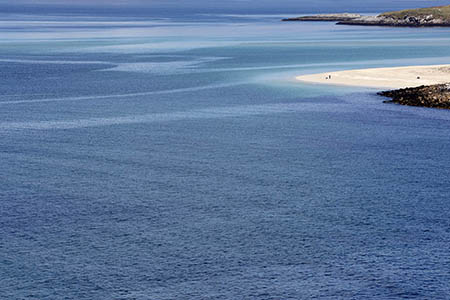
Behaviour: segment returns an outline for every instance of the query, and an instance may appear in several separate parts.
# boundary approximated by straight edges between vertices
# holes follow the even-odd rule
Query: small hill
[[[349,25],[364,25],[381,26],[404,27],[450,27],[450,5],[446,6],[434,7],[427,8],[413,9],[384,13],[374,17],[370,16],[351,20],[340,21],[338,24]]]
[[[336,24],[349,25],[382,26],[401,27],[450,27],[450,5],[444,6],[416,9],[412,9],[383,13],[377,16],[364,16],[356,14],[350,14],[346,13],[342,14],[328,14],[304,16],[295,18],[283,19],[283,21],[334,21],[339,22]]]
[[[384,13],[379,16],[381,17],[385,17],[394,19],[398,20],[402,20],[413,17],[419,19],[441,19],[439,20],[450,22],[450,5],[444,6],[425,8],[417,9],[412,9],[397,11]]]

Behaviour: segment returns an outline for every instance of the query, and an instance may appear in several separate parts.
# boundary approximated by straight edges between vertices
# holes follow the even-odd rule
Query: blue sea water
[[[201,15],[158,18],[154,17],[1,15],[0,30],[0,299],[402,299],[450,299],[450,185],[450,111],[385,104],[374,89],[311,85],[294,82],[295,75],[343,69],[449,63],[450,29],[417,29],[335,26],[329,23],[279,23],[280,15]]]

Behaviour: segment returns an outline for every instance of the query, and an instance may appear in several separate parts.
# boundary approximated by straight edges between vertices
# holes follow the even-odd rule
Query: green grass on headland
[[[395,19],[403,19],[407,17],[425,18],[431,15],[433,19],[440,19],[444,21],[450,21],[450,5],[446,6],[434,7],[427,8],[415,9],[411,9],[399,11],[383,13],[379,16],[394,18]]]

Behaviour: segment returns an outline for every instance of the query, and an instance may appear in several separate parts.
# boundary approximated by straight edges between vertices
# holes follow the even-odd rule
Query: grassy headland
[[[450,22],[450,5],[446,6],[443,6],[426,8],[414,9],[400,10],[402,11],[387,12],[380,15],[382,17],[392,18],[398,20],[402,20],[409,17],[414,17],[420,19],[426,18],[439,19],[443,21],[447,21]]]
[[[327,14],[308,16],[304,16],[295,18],[283,19],[283,21],[337,21],[337,24],[346,25],[386,26],[399,27],[450,27],[450,5],[444,6],[426,8],[412,9],[383,13],[376,16],[364,16],[356,14],[350,14],[346,13],[342,14]]]

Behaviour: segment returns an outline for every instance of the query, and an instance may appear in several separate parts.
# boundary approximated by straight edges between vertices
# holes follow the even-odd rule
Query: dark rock
[[[387,91],[380,92],[378,95],[391,98],[393,100],[383,101],[386,103],[396,103],[404,105],[438,108],[450,109],[450,84],[437,84],[439,85],[424,86]]]
[[[365,16],[357,19],[347,20],[341,21],[336,24],[341,25],[351,25],[374,26],[379,26],[402,27],[450,27],[450,22],[439,19],[431,19],[424,17],[425,18],[409,17],[400,19],[379,15],[381,16]]]

